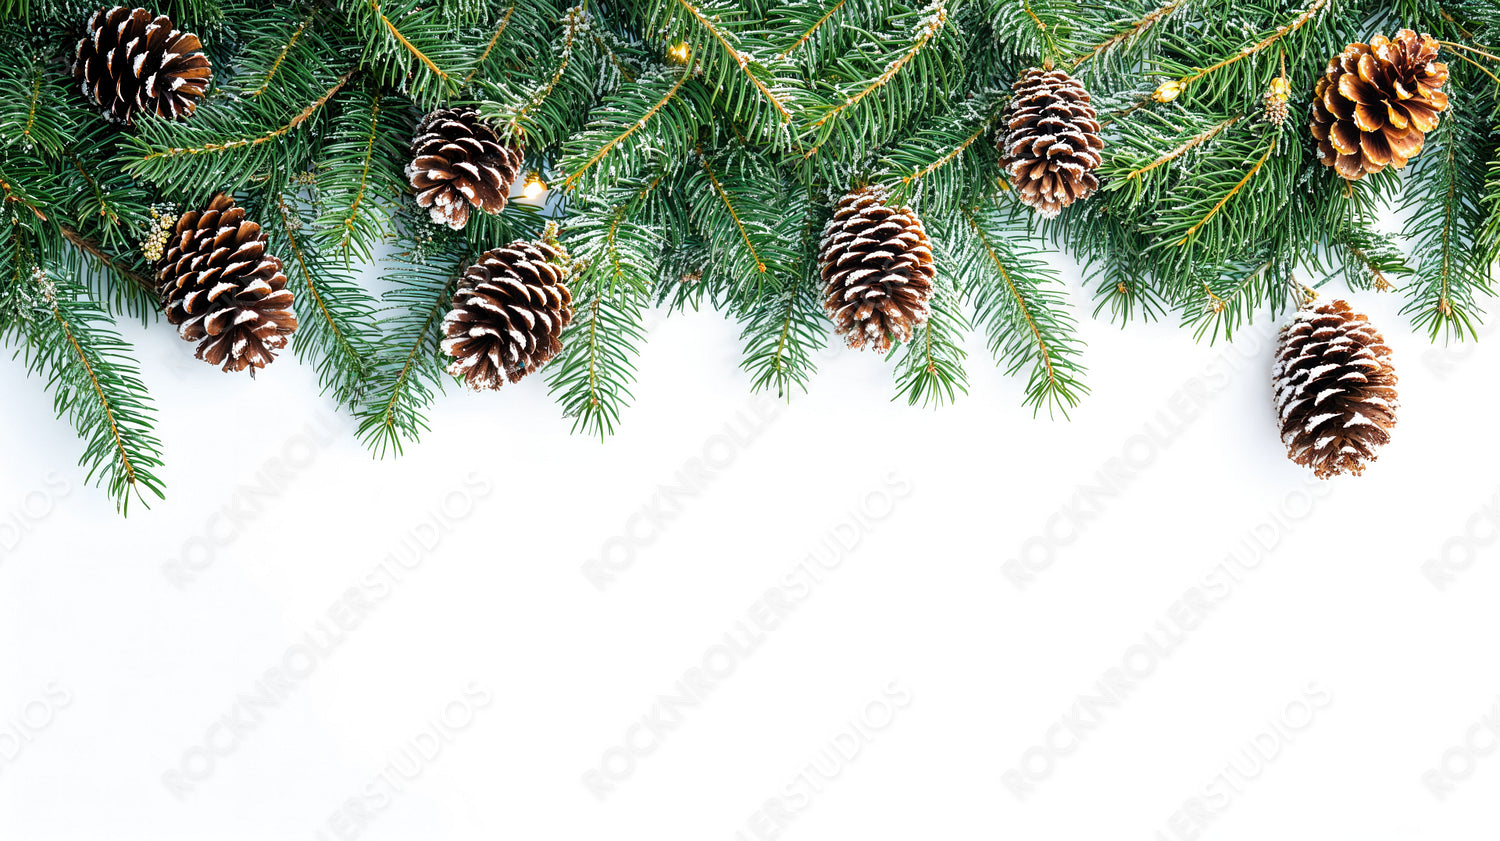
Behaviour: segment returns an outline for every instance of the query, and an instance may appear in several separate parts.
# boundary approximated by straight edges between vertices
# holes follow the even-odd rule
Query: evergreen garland
[[[1060,247],[1084,263],[1096,315],[1118,320],[1172,318],[1210,340],[1300,305],[1307,289],[1337,277],[1354,290],[1399,290],[1411,321],[1438,338],[1473,336],[1500,249],[1500,4],[1490,0],[683,0],[166,0],[149,10],[199,39],[214,71],[211,89],[187,118],[171,122],[147,111],[113,124],[80,94],[69,65],[95,7],[72,0],[0,0],[0,335],[44,381],[84,441],[83,466],[120,502],[162,492],[151,401],[114,321],[160,322],[154,267],[142,251],[162,215],[200,208],[217,192],[232,192],[281,258],[300,326],[293,345],[376,454],[396,452],[426,429],[426,410],[450,380],[439,341],[458,278],[478,254],[516,239],[536,239],[548,217],[561,222],[575,312],[558,355],[540,372],[577,431],[605,436],[627,408],[647,310],[715,307],[743,325],[744,367],[753,387],[787,395],[806,388],[831,333],[817,274],[819,235],[840,195],[872,185],[922,217],[937,266],[928,319],[891,356],[898,392],[912,403],[945,404],[967,390],[963,334],[982,329],[997,366],[1027,380],[1026,405],[1064,413],[1087,392],[1074,312],[1040,251]],[[1347,182],[1318,160],[1307,117],[1315,81],[1345,46],[1407,27],[1441,41],[1450,105],[1410,166]],[[1057,67],[1086,86],[1104,128],[1099,192],[1044,220],[1014,198],[997,147],[1013,82],[1031,67]],[[434,225],[414,200],[404,174],[417,121],[437,107],[470,107],[524,152],[524,168],[551,187],[545,209],[514,200],[495,216],[475,211],[461,232]],[[1376,209],[1390,202],[1405,208],[1406,227],[1397,238],[1375,231]],[[362,288],[357,270],[376,260],[384,292]]]

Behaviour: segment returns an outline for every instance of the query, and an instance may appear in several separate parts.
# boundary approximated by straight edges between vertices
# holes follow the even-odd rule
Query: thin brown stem
[[[1241,119],[1243,115],[1236,115],[1195,136],[1144,167],[1132,171],[1125,176],[1125,180],[1133,180],[1159,167],[1167,164],[1195,148],[1208,142]]]
[[[935,20],[925,28],[909,49],[899,58],[890,64],[885,71],[870,84],[851,97],[847,97],[844,103],[832,109],[816,122],[814,126],[821,126],[836,115],[852,107],[864,98],[891,81],[927,44],[942,28],[947,20],[945,7],[939,6]]]
[[[1262,156],[1239,182],[1224,195],[1205,216],[1189,229],[1185,235],[1175,245],[1180,246],[1184,245],[1209,221],[1244,187],[1264,165],[1276,148],[1274,140]]]
[[[779,61],[783,60],[799,48],[814,35],[816,31],[834,15],[840,8],[844,6],[847,0],[839,0],[795,42],[775,58]]]
[[[1076,69],[1085,62],[1111,49],[1118,44],[1133,38],[1173,11],[1182,4],[1183,0],[1171,0],[1135,23],[1124,31],[1117,34],[1096,45],[1085,54],[1072,62],[1072,68]]]
[[[170,147],[147,154],[142,160],[175,157],[186,155],[221,152],[236,148],[251,147],[277,139],[287,134],[305,122],[327,103],[350,80],[357,70],[350,70],[342,76],[317,100],[310,104],[283,126],[255,137],[238,139],[224,143],[210,143],[192,147]]]
[[[651,119],[674,97],[691,74],[690,68],[685,67],[670,90],[638,120],[632,123],[625,131],[613,138],[598,150],[576,171],[570,174],[560,186],[560,189],[569,189],[581,175],[599,162],[616,146],[631,136]]]
[[[294,31],[288,41],[280,51],[268,70],[261,84],[255,90],[249,91],[247,95],[253,97],[261,95],[268,88],[290,51],[298,41],[313,19],[313,15],[309,14]]]
[[[80,250],[92,257],[111,271],[129,281],[154,298],[158,297],[159,293],[156,285],[123,266],[98,243],[66,225],[59,225],[60,231],[67,240]]]

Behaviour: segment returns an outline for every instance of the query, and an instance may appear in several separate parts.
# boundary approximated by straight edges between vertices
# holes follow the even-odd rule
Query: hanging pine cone
[[[1006,109],[1003,134],[999,144],[1003,164],[1021,201],[1037,209],[1045,217],[1055,216],[1064,207],[1093,193],[1100,185],[1094,171],[1101,164],[1103,143],[1097,114],[1083,85],[1062,70],[1031,68],[1013,86],[1014,94]]]
[[[501,142],[495,128],[480,120],[475,108],[438,109],[426,116],[418,125],[411,149],[413,159],[405,171],[420,206],[428,208],[432,221],[460,231],[466,226],[471,206],[487,213],[500,213],[506,205],[511,185],[521,170],[524,157],[518,148]]]
[[[96,11],[88,22],[89,33],[77,44],[72,72],[86,98],[98,104],[112,120],[130,123],[138,112],[149,112],[171,120],[188,117],[206,92],[212,76],[211,66],[196,35],[178,31],[167,16],[154,16],[145,9],[118,7]]]
[[[1425,133],[1434,129],[1448,104],[1448,96],[1438,89],[1448,80],[1447,65],[1436,61],[1438,42],[1431,36],[1404,29],[1392,40],[1377,35],[1369,45],[1353,43],[1329,62],[1324,75],[1317,80],[1312,108],[1311,132],[1317,141],[1320,160],[1346,179],[1357,180],[1389,165],[1401,169],[1422,150]]]
[[[881,353],[890,348],[893,340],[910,341],[915,329],[926,322],[935,273],[931,248],[921,221],[911,209],[888,207],[882,190],[867,186],[844,195],[823,230],[819,253],[820,273],[825,284],[825,308],[850,347],[858,349],[869,345]]]
[[[512,384],[539,368],[561,349],[560,333],[572,318],[571,295],[565,283],[568,273],[566,252],[548,241],[515,241],[504,247],[485,252],[463,275],[453,299],[453,306],[445,318],[442,350],[454,359],[447,370],[455,376],[460,376],[474,389],[499,389],[507,378]]]
[[[273,360],[275,351],[283,348],[298,325],[291,309],[293,297],[277,257],[265,253],[266,240],[258,224],[246,220],[244,212],[228,195],[216,195],[205,210],[187,212],[178,218],[158,268],[158,285],[169,323],[178,326],[182,339],[199,342],[196,356],[227,371],[262,368]]]
[[[1311,467],[1320,479],[1344,473],[1357,475],[1376,458],[1376,449],[1389,442],[1389,431],[1396,423],[1397,377],[1389,361],[1390,350],[1363,314],[1354,314],[1346,301],[1338,300],[1321,304],[1307,303],[1283,329],[1273,372],[1275,405],[1290,460]]]

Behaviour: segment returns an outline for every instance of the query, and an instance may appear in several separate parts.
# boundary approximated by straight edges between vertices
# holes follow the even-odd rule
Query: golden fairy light
[[[535,199],[547,190],[547,186],[538,173],[534,171],[527,175],[526,179],[523,186],[523,196],[528,199]]]
[[[668,48],[667,55],[674,61],[678,63],[686,63],[690,56],[690,49],[686,43],[679,41]]]

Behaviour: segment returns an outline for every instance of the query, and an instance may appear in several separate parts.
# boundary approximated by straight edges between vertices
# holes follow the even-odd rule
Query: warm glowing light
[[[688,46],[685,42],[678,42],[670,47],[667,52],[669,57],[675,61],[681,63],[686,63],[690,55],[690,50]]]
[[[523,196],[528,199],[534,199],[541,195],[548,188],[537,172],[532,172],[527,177],[523,187]]]

